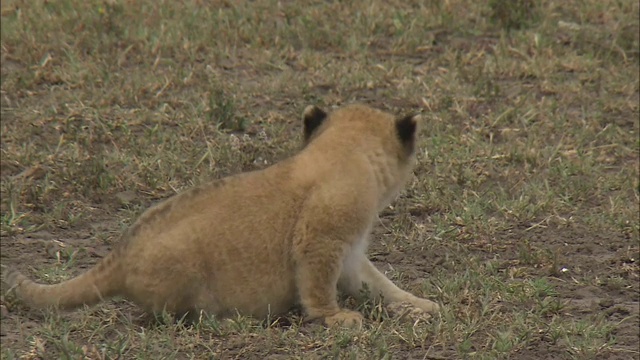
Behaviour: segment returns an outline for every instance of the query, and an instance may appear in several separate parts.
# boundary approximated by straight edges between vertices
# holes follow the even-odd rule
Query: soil
[[[498,259],[506,265],[521,261],[518,244],[526,239],[529,247],[539,252],[553,255],[549,265],[538,266],[539,275],[547,278],[557,292],[559,299],[567,304],[563,311],[577,321],[581,319],[589,321],[602,314],[613,327],[616,348],[626,350],[612,355],[611,359],[631,359],[637,354],[640,322],[638,270],[639,262],[637,248],[628,234],[598,234],[578,225],[561,227],[549,225],[532,228],[523,224],[498,234],[494,238],[483,241],[470,241],[465,245],[469,253],[464,255],[484,259]],[[116,224],[107,220],[86,224],[80,224],[69,230],[60,229],[54,232],[44,231],[2,238],[1,262],[27,272],[29,268],[39,268],[56,263],[56,253],[59,248],[57,239],[63,239],[66,247],[85,250],[77,253],[73,273],[80,273],[93,265],[110,250],[110,244],[96,244],[94,234],[116,228]],[[433,249],[429,252],[413,249],[410,245],[391,251],[378,241],[386,230],[384,226],[378,226],[374,230],[370,256],[379,268],[390,266],[404,274],[403,282],[409,288],[421,278],[428,277],[429,273],[447,267],[447,249]],[[3,346],[19,346],[24,343],[24,334],[12,325],[22,323],[22,328],[37,327],[41,316],[20,307],[13,308],[3,300],[0,338]],[[540,359],[567,358],[566,349],[543,338],[519,353],[519,359]],[[106,307],[125,306],[134,318],[144,318],[142,312],[131,305],[107,303]],[[429,353],[435,359],[449,359],[455,349]],[[577,285],[584,279],[599,279],[599,283],[588,285]],[[626,278],[625,286],[618,286],[608,279]],[[406,348],[406,358],[414,358],[418,354]],[[452,267],[451,271],[460,271]]]

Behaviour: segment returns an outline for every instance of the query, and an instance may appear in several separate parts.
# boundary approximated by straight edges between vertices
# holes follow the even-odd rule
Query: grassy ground
[[[639,4],[633,0],[543,1],[316,1],[3,1],[1,28],[1,264],[14,266],[47,283],[75,276],[106,254],[120,233],[150,204],[207,179],[264,167],[295,152],[301,142],[300,113],[309,103],[330,107],[359,101],[398,113],[424,112],[426,120],[415,178],[394,205],[382,213],[372,239],[371,259],[403,288],[443,303],[442,314],[427,321],[408,322],[389,315],[376,304],[361,304],[370,319],[363,331],[330,331],[316,325],[302,325],[296,314],[264,323],[242,317],[228,323],[205,319],[193,326],[154,322],[128,302],[114,301],[71,313],[31,312],[9,298],[2,298],[1,359],[106,358],[262,358],[565,359],[638,359],[639,319]]]

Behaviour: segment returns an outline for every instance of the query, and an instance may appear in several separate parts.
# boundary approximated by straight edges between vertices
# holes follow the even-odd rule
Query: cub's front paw
[[[416,297],[416,298],[410,301],[411,304],[417,308],[421,309],[425,312],[432,314],[438,313],[440,309],[440,306],[436,303],[432,301],[429,300]]]
[[[439,308],[437,304],[425,299],[416,299],[421,301],[401,302],[393,302],[387,305],[386,308],[390,316],[399,320],[409,320],[413,322],[421,320],[428,320],[431,316],[431,314],[438,312]]]
[[[358,312],[354,311],[346,310],[341,310],[341,311],[333,315],[325,317],[324,320],[325,325],[329,327],[346,327],[350,328],[361,329],[364,318],[362,314]]]

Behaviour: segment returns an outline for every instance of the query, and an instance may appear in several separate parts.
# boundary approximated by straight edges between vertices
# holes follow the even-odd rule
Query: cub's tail
[[[91,305],[113,296],[120,294],[124,285],[124,272],[122,268],[121,254],[123,246],[118,246],[95,266],[86,272],[76,277],[58,284],[51,285],[39,284],[17,271],[8,271],[5,276],[5,281],[9,287],[9,291],[14,291],[18,298],[31,307],[35,308],[58,307],[64,309],[72,309],[84,305]]]

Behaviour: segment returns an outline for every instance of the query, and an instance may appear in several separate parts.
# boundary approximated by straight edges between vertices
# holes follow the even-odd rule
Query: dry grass
[[[3,299],[2,359],[71,358],[398,358],[439,359],[638,358],[639,170],[639,9],[637,1],[411,1],[240,1],[3,1],[1,29],[1,229],[2,263],[19,267],[46,282],[67,278],[96,262],[135,216],[155,201],[210,178],[264,167],[295,152],[300,142],[299,115],[312,102],[328,108],[357,100],[400,113],[422,111],[427,119],[416,176],[401,198],[381,215],[381,223],[374,232],[371,256],[392,278],[413,292],[436,299],[445,306],[441,316],[413,324],[388,316],[375,304],[360,304],[371,318],[363,332],[330,331],[316,325],[301,325],[295,314],[268,322],[240,318],[228,323],[206,318],[194,326],[150,320],[126,302],[112,302],[69,314],[28,312],[10,299]]]

